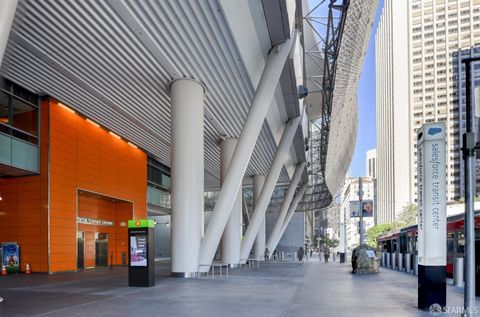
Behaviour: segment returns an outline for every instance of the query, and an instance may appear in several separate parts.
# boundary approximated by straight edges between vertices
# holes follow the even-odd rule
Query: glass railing
[[[3,164],[14,167],[19,168],[23,170],[30,171],[35,173],[39,173],[39,151],[38,146],[35,145],[26,141],[21,140],[6,134],[0,132],[0,163]]]
[[[148,203],[157,206],[170,209],[171,207],[171,202],[170,193],[156,188],[151,186],[147,186],[147,199]]]

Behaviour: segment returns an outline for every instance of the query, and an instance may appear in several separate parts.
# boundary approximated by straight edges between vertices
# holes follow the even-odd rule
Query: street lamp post
[[[359,177],[358,193],[359,199],[359,212],[360,220],[359,224],[360,238],[360,245],[363,245],[364,243],[364,232],[363,213],[363,194],[362,177]]]
[[[464,300],[464,308],[466,312],[465,316],[472,316],[472,310],[475,306],[475,242],[474,219],[474,203],[473,201],[475,192],[475,171],[474,166],[475,152],[477,149],[475,142],[475,134],[473,131],[473,124],[474,110],[471,103],[471,63],[480,60],[480,58],[468,58],[461,61],[465,64],[466,72],[466,131],[463,135],[463,145],[462,149],[464,162],[465,182],[465,277]]]

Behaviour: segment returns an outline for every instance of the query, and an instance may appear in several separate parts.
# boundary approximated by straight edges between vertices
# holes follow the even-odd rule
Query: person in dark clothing
[[[325,247],[324,255],[325,263],[328,263],[328,260],[330,255],[330,251],[328,247]]]
[[[301,264],[305,263],[303,261],[304,255],[304,251],[303,247],[299,247],[298,252],[297,250],[297,254],[298,260],[300,261],[300,265]]]

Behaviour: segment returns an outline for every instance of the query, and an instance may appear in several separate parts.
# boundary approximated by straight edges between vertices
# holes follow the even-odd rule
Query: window
[[[34,144],[38,144],[39,116],[38,101],[38,97],[11,83],[7,83],[5,88],[11,88],[6,90],[0,89],[0,132],[4,133]],[[26,97],[24,99],[18,96]]]
[[[170,183],[170,168],[163,164],[152,158],[148,158],[148,166],[147,170],[148,178],[148,183],[150,186],[155,187],[162,190],[169,191],[171,186]]]

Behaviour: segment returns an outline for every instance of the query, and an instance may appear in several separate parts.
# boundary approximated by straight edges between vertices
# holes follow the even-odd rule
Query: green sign
[[[144,228],[149,227],[154,228],[155,225],[154,220],[146,219],[142,220],[129,220],[128,223],[128,228]]]

